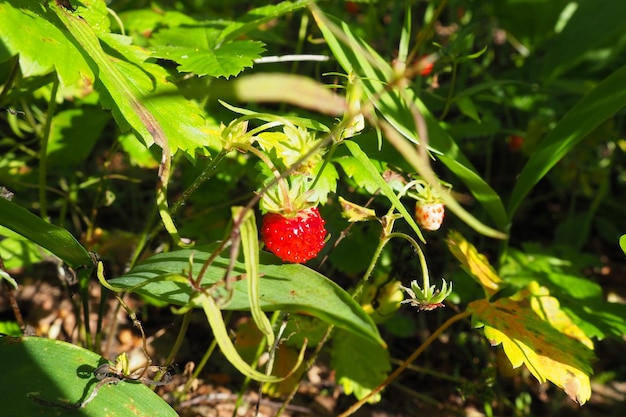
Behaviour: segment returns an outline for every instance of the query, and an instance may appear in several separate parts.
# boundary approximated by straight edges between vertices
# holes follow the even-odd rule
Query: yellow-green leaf
[[[564,390],[569,397],[580,404],[584,403],[590,398],[591,392],[589,376],[592,372],[590,364],[594,357],[593,352],[579,341],[560,332],[536,314],[525,298],[521,301],[516,301],[510,298],[503,298],[491,303],[486,300],[474,301],[468,305],[468,310],[473,313],[473,320],[477,327],[484,326],[485,335],[493,346],[502,344],[505,353],[514,368],[525,364],[531,373],[541,382],[550,381]]]
[[[592,340],[584,333],[582,329],[575,324],[572,320],[564,311],[560,309],[560,304],[558,300],[550,295],[549,290],[545,287],[540,286],[535,280],[528,285],[528,290],[531,294],[531,307],[539,317],[548,322],[556,329],[562,333],[579,341],[592,350],[594,347]]]
[[[451,252],[461,263],[463,267],[483,288],[488,295],[494,295],[500,287],[503,281],[490,264],[486,257],[482,254],[478,253],[477,249],[472,245],[459,233],[455,231],[451,231],[448,235],[447,240],[448,247]]]

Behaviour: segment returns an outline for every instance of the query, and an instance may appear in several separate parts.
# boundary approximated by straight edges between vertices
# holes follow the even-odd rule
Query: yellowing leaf
[[[581,328],[577,326],[567,314],[561,310],[559,301],[555,298],[550,296],[548,289],[539,285],[537,282],[534,281],[529,284],[528,289],[532,294],[531,303],[531,307],[537,315],[551,324],[556,329],[562,333],[579,341],[592,350],[594,347],[592,340],[585,334]]]
[[[509,298],[503,298],[491,303],[486,300],[474,301],[468,305],[468,310],[473,313],[473,320],[478,327],[484,326],[485,335],[493,346],[502,344],[505,353],[514,368],[525,364],[531,373],[542,383],[548,380],[563,389],[570,398],[580,404],[584,403],[590,398],[591,392],[589,376],[592,372],[590,362],[594,357],[593,352],[580,342],[560,332],[536,314],[527,301],[516,301]]]
[[[483,288],[488,295],[493,295],[499,289],[503,281],[490,264],[486,257],[478,252],[475,247],[468,242],[460,233],[453,231],[448,234],[447,243],[450,251],[461,263],[463,267]]]

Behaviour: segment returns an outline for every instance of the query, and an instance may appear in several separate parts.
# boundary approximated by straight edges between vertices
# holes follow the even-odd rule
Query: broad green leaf
[[[420,239],[424,242],[424,237],[412,216],[401,202],[391,187],[383,178],[369,158],[360,148],[356,142],[348,140],[343,142],[352,154],[361,165],[362,167],[362,173],[369,176],[371,181],[377,185],[383,195],[388,198],[393,205],[403,217],[415,232]]]
[[[24,237],[48,250],[72,267],[93,265],[92,259],[87,251],[67,230],[49,223],[20,206],[3,198],[0,198],[0,225],[5,227]]]
[[[54,14],[40,0],[11,0],[0,2],[0,62],[5,61],[14,56],[19,54],[21,72],[24,77],[44,75],[56,70],[59,78],[63,85],[67,86],[77,84],[87,86],[92,84],[94,80],[94,75],[91,69],[81,54],[74,46],[62,28],[56,23]]]
[[[524,297],[520,302],[509,298],[502,298],[492,303],[485,300],[472,301],[468,306],[468,311],[472,312],[473,321],[478,328],[484,326],[485,335],[494,347],[501,344],[514,369],[525,364],[531,373],[542,383],[548,380],[563,389],[570,398],[582,405],[590,398],[591,392],[589,376],[593,371],[590,364],[594,357],[593,352],[583,344],[556,329],[548,322],[540,318],[530,307]]]
[[[344,393],[348,395],[352,394],[359,400],[363,398],[384,381],[391,367],[388,351],[379,345],[363,339],[344,331],[338,330],[334,333],[331,354],[331,366],[335,373],[335,378],[343,387]],[[368,402],[373,403],[380,401],[381,397],[380,393],[372,397]]]
[[[599,84],[576,104],[556,125],[543,140],[536,151],[526,164],[517,178],[508,207],[509,220],[511,220],[522,202],[535,185],[549,172],[551,168],[567,154],[576,144],[600,124],[626,105],[626,66],[620,68]]]
[[[91,107],[84,107],[77,109],[70,109],[61,111],[55,114],[53,118],[50,137],[47,149],[49,166],[73,168],[86,161],[106,124],[109,120],[110,116],[100,110]]]
[[[366,97],[373,101],[380,113],[400,134],[413,143],[420,143],[413,116],[407,102],[414,103],[425,118],[429,136],[428,149],[465,183],[472,194],[483,206],[500,230],[505,230],[507,226],[506,212],[499,196],[482,178],[462,152],[454,140],[441,126],[411,89],[406,89],[401,93],[396,89],[389,89],[387,84],[393,79],[393,72],[390,65],[364,42],[354,34],[346,23],[333,21],[322,15],[318,8],[312,7],[314,16],[323,35],[336,58],[346,73],[356,73],[360,77]]]
[[[73,415],[88,415],[94,417],[121,417],[130,415],[149,417],[155,416],[174,417],[178,414],[162,399],[148,387],[140,383],[121,381],[117,384],[107,384],[101,387],[91,402],[81,409],[70,410],[48,404],[53,403],[67,406],[88,399],[98,382],[92,372],[100,365],[107,362],[104,358],[83,348],[60,341],[37,337],[16,337],[0,336],[0,356],[3,360],[0,388],[3,397],[2,406],[4,416],[31,416],[54,417]],[[37,402],[36,398],[47,403]]]
[[[490,264],[485,255],[478,253],[477,249],[471,244],[459,233],[455,231],[451,231],[448,235],[446,242],[450,251],[460,262],[465,271],[482,286],[487,295],[493,295],[499,290],[503,282],[494,269]]]
[[[142,139],[147,147],[156,142],[167,153],[174,153],[179,149],[183,150],[192,160],[198,153],[207,153],[207,147],[218,148],[219,144],[208,129],[198,106],[180,95],[175,85],[168,81],[168,75],[165,69],[155,64],[143,62],[150,57],[148,52],[138,47],[129,44],[131,39],[109,33],[100,26],[90,25],[89,16],[73,13],[51,3],[58,16],[78,43],[92,65],[98,68],[98,82],[95,87],[102,89],[102,105],[111,109],[118,124],[123,128],[131,127]],[[116,58],[106,53],[98,37],[119,54]],[[97,2],[86,0],[82,3],[90,7]],[[92,15],[96,12],[89,8]],[[85,10],[82,6],[79,11]]]
[[[305,312],[336,326],[355,333],[378,344],[385,345],[374,323],[350,295],[329,279],[303,265],[295,264],[280,264],[277,258],[265,252],[260,253],[260,267],[261,285],[260,306],[265,311],[274,311],[279,310]],[[193,267],[192,276],[196,276],[204,263],[216,249],[217,245],[179,250],[153,256],[124,275],[108,282],[117,287],[129,289],[142,285],[134,291],[171,304],[185,305],[189,303],[192,290],[187,284],[166,279],[170,275],[188,277],[190,257],[193,253]],[[231,301],[222,309],[237,310],[250,310],[247,285],[245,278],[245,267],[242,262],[236,261],[231,276],[243,278],[233,284],[234,291]],[[202,280],[202,287],[210,286],[223,279],[229,264],[228,251],[216,257],[208,268]]]
[[[621,249],[624,253],[626,256],[626,235],[622,235],[619,240],[619,244]]]
[[[0,226],[0,235],[2,238],[0,241],[0,257],[4,263],[4,268],[11,270],[17,268],[23,268],[41,261],[46,255],[39,246],[28,239],[4,227]]]

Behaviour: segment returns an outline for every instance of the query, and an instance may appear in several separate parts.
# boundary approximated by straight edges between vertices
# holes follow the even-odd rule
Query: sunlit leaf
[[[261,292],[260,305],[264,311],[272,311],[281,310],[308,313],[336,326],[355,333],[378,344],[385,345],[374,323],[346,291],[327,278],[307,267],[299,264],[281,264],[277,258],[265,252],[261,252],[260,257]],[[124,275],[108,281],[114,286],[128,289],[142,285],[134,291],[165,302],[177,305],[187,305],[193,292],[190,286],[183,282],[166,279],[169,275],[188,277],[190,257],[193,253],[193,267],[192,276],[196,276],[204,263],[215,252],[216,245],[174,251],[153,256]],[[228,251],[219,256],[212,262],[202,280],[202,286],[209,286],[223,279],[229,264]],[[233,297],[223,309],[238,310],[250,310],[246,279],[239,279],[233,286]],[[237,261],[234,265],[233,276],[243,278],[246,272],[243,262]]]
[[[211,133],[207,126],[200,109],[193,101],[187,100],[179,94],[176,86],[170,82],[167,71],[158,65],[144,61],[150,57],[148,52],[139,47],[130,45],[130,38],[108,33],[101,25],[90,25],[90,19],[101,19],[102,14],[106,15],[106,9],[96,16],[96,9],[88,8],[94,17],[78,15],[51,3],[58,16],[78,43],[92,65],[98,68],[98,82],[95,87],[102,89],[101,103],[104,107],[111,108],[115,119],[122,129],[130,127],[140,136],[147,147],[155,143],[168,152],[174,153],[180,148],[192,159],[196,157],[196,153],[207,154],[209,148],[219,148],[219,142]],[[117,52],[116,56],[109,55],[104,49],[101,40]],[[94,0],[84,0],[85,4],[95,3]]]
[[[505,353],[515,369],[524,363],[531,373],[541,382],[548,380],[564,390],[569,397],[580,404],[584,403],[590,398],[591,392],[589,376],[592,372],[590,363],[594,357],[593,352],[579,341],[560,332],[537,315],[524,299],[516,301],[506,297],[491,303],[483,299],[468,304],[468,311],[472,312],[473,321],[478,328],[484,326],[485,335],[493,346],[502,344]]]
[[[61,81],[64,85],[81,84],[88,86],[94,82],[94,75],[91,69],[81,54],[67,37],[60,25],[53,23],[56,16],[39,0],[10,0],[0,2],[0,55],[0,62],[19,54],[20,66],[23,76],[27,77],[46,74],[56,70]]]
[[[254,59],[260,58],[262,53],[265,49],[263,43],[256,41],[245,40],[243,41],[235,41],[222,45],[215,49],[212,48],[207,45],[201,49],[197,48],[191,48],[169,45],[156,46],[152,48],[153,56],[174,61],[180,65],[177,68],[179,72],[187,72],[202,76],[223,77],[228,78],[232,76],[236,76],[246,68],[252,67]]]
[[[405,221],[409,224],[420,240],[424,241],[423,235],[416,223],[413,217],[399,199],[391,187],[383,178],[369,158],[367,154],[363,152],[356,142],[349,140],[344,142],[356,160],[360,165],[359,169],[364,176],[369,177],[369,181],[373,182],[379,189],[382,194],[389,199],[389,200],[402,216]]]
[[[132,409],[132,415],[174,417],[178,414],[162,399],[147,386],[141,383],[120,381],[116,384],[105,384],[90,402],[81,409],[61,409],[87,399],[99,381],[95,378],[93,371],[100,365],[107,362],[104,358],[86,349],[60,341],[39,337],[14,337],[0,336],[0,355],[3,359],[2,372],[0,380],[0,392],[4,392],[2,404],[4,414],[8,416],[31,416],[54,417],[69,415],[87,415],[95,417],[127,416]]]
[[[579,341],[590,349],[594,349],[594,344],[585,334],[560,307],[559,300],[551,296],[547,288],[541,286],[536,282],[531,282],[527,289],[531,295],[531,306],[534,312],[541,318],[549,323],[556,329],[562,333]]]
[[[448,247],[451,252],[461,263],[464,270],[482,286],[487,295],[494,295],[503,282],[501,278],[490,264],[485,255],[479,253],[474,246],[467,241],[461,234],[455,231],[451,231],[448,235],[447,240]]]

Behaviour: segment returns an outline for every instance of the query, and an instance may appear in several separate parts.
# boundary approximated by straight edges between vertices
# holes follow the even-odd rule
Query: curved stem
[[[56,108],[56,97],[60,82],[56,76],[51,87],[50,98],[48,105],[48,109],[43,130],[41,134],[40,145],[39,181],[39,193],[40,215],[44,220],[48,221],[46,192],[47,180],[47,149],[50,135],[52,120],[54,116]]]
[[[417,254],[419,259],[422,272],[422,281],[423,289],[426,290],[430,288],[428,268],[424,254],[421,248],[417,242],[411,237],[403,233],[396,233],[398,232],[389,234],[388,238],[396,237],[404,239],[408,241],[414,248]]]
[[[383,250],[386,245],[393,236],[393,234],[382,237],[375,251],[369,266],[359,283],[352,293],[352,297],[355,298],[359,296],[364,287],[372,273]]]
[[[437,337],[453,324],[471,315],[471,311],[467,311],[456,314],[445,322],[427,338],[425,342],[420,345],[405,361],[378,386],[367,395],[337,417],[346,417],[351,415],[355,412],[372,397],[377,394],[394,380],[414,361],[421,355],[425,349],[437,339]]]

